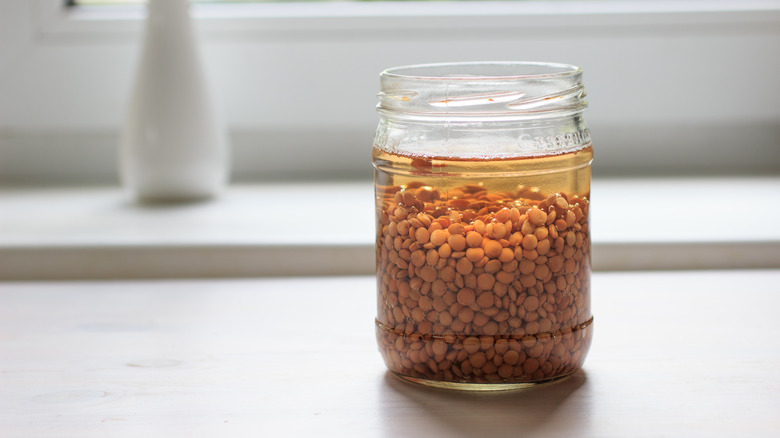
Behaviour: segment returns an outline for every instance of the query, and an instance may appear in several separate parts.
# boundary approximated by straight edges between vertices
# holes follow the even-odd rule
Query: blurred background
[[[582,66],[591,106],[585,113],[596,145],[595,177],[647,175],[777,175],[780,171],[780,16],[779,1],[514,1],[494,2],[364,2],[196,2],[192,8],[204,62],[216,98],[229,129],[233,153],[233,181],[371,180],[370,149],[377,120],[375,109],[379,73],[387,67],[417,63],[488,60],[525,60],[563,62]],[[118,139],[139,52],[145,5],[141,1],[3,0],[0,4],[0,183],[7,185],[118,184],[116,165]]]

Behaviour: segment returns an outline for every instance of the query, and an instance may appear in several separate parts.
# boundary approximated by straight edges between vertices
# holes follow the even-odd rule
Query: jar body
[[[582,366],[591,342],[589,205],[592,152],[589,133],[580,112],[558,111],[545,117],[480,117],[474,114],[407,118],[395,111],[383,112],[374,145],[376,217],[377,308],[376,329],[379,348],[389,370],[406,379],[433,386],[463,389],[509,389],[555,380],[571,374]]]

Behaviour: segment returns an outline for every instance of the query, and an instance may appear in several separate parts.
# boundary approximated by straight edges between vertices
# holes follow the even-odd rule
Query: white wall
[[[314,4],[205,7],[196,10],[206,60],[216,93],[232,132],[236,179],[370,177],[369,151],[377,117],[374,110],[379,71],[391,66],[425,62],[469,60],[546,60],[579,64],[584,70],[591,107],[585,112],[597,147],[596,174],[625,173],[780,172],[780,1],[714,2],[615,2],[576,3],[404,3]],[[141,29],[138,11],[96,16],[88,10],[73,14],[62,13],[58,0],[0,0],[0,182],[114,181],[117,132],[133,72]]]

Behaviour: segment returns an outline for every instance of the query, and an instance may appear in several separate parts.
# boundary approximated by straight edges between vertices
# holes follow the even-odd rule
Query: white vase
[[[150,0],[142,48],[129,108],[120,140],[120,177],[124,186],[140,201],[187,201],[208,198],[218,194],[227,183],[229,171],[228,145],[226,131],[219,120],[202,66],[189,15],[189,4],[187,0]]]

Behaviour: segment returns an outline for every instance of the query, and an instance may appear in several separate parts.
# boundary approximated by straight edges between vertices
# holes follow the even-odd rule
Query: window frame
[[[517,17],[533,17],[539,28],[553,26],[573,32],[586,28],[606,26],[615,27],[614,17],[619,15],[624,23],[620,27],[642,25],[719,24],[714,14],[743,13],[727,19],[731,23],[747,22],[754,23],[761,18],[754,13],[780,9],[778,0],[745,0],[740,2],[712,0],[653,1],[637,0],[511,1],[489,1],[373,1],[224,3],[192,4],[191,11],[206,38],[246,36],[253,38],[301,33],[303,37],[322,38],[321,32],[334,31],[367,34],[399,30],[415,30],[428,34],[465,25],[467,29],[494,31],[515,27]],[[113,36],[139,33],[145,13],[143,5],[63,7],[62,0],[29,0],[36,13],[36,31],[42,38],[58,36]]]

